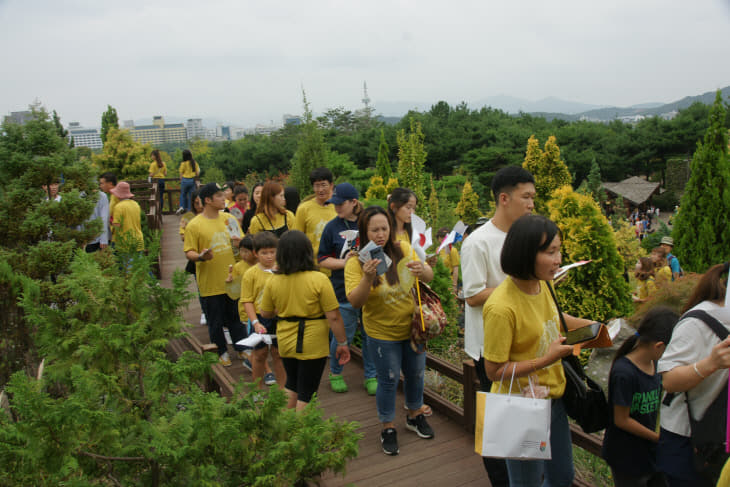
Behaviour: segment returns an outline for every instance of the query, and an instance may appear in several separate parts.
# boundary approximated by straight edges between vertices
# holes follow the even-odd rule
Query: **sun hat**
[[[122,181],[109,191],[113,194],[113,195],[120,199],[129,199],[133,197],[133,193],[131,193],[130,186],[128,182]]]
[[[660,244],[665,244],[673,247],[673,238],[666,236],[661,238]]]

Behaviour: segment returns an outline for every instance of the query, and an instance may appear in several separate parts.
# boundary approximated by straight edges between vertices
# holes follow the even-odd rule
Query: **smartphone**
[[[600,331],[601,323],[595,322],[586,326],[573,330],[568,331],[564,344],[571,345],[581,343],[595,339]]]
[[[378,246],[370,250],[371,259],[379,259],[380,263],[377,265],[376,272],[377,275],[381,275],[387,272],[388,267],[382,247]]]

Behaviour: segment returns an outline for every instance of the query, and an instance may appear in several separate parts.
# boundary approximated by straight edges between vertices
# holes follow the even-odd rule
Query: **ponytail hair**
[[[162,168],[164,164],[162,160],[161,159],[160,151],[158,149],[154,149],[151,153],[152,158],[155,160],[159,168]]]
[[[631,352],[639,343],[652,343],[661,342],[668,344],[671,338],[674,327],[679,319],[679,315],[672,310],[666,307],[657,307],[650,310],[642,319],[635,334],[632,335],[626,339],[617,351],[612,363],[612,368],[615,361]]]
[[[191,168],[193,172],[197,172],[197,168],[196,163],[192,155],[192,152],[188,149],[184,149],[182,152],[182,160],[185,161],[189,161],[190,165]]]

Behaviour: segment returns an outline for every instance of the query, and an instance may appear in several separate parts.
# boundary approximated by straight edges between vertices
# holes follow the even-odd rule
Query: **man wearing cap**
[[[672,274],[672,281],[682,276],[683,273],[677,257],[670,252],[673,250],[673,238],[666,236],[660,240],[660,246],[666,250],[667,254],[666,258],[671,270]]]
[[[297,208],[293,228],[306,234],[312,245],[314,255],[316,256],[320,241],[325,225],[337,215],[332,205],[327,204],[328,199],[332,196],[333,186],[333,174],[328,168],[320,167],[312,171],[309,176],[314,192],[314,197],[301,203]],[[330,271],[325,268],[324,273],[329,275]]]
[[[109,191],[118,199],[111,215],[112,229],[112,241],[117,248],[121,242],[127,242],[128,239],[136,241],[136,250],[140,251],[144,250],[144,239],[141,227],[141,209],[138,203],[131,198],[135,195],[132,195],[129,183],[122,181]]]
[[[335,186],[333,196],[325,202],[336,211],[336,216],[325,225],[318,247],[317,258],[320,266],[331,271],[330,279],[339,303],[339,307],[343,320],[348,343],[351,343],[361,320],[361,310],[353,308],[347,299],[344,280],[344,266],[350,254],[350,249],[357,241],[357,220],[363,206],[358,200],[359,194],[356,188],[349,183],[342,183]],[[377,388],[376,370],[368,351],[368,338],[363,327],[360,327],[362,339],[362,351],[364,375],[364,385],[370,395],[375,395]],[[337,340],[332,337],[330,349],[330,386],[334,392],[347,392],[348,388],[342,375],[343,368],[336,358]]]
[[[225,198],[223,190],[215,183],[208,183],[200,188],[199,196],[204,206],[203,212],[192,219],[185,228],[184,241],[184,251],[188,259],[196,263],[196,275],[203,311],[206,317],[210,340],[217,345],[220,365],[231,366],[231,361],[227,349],[227,343],[223,329],[227,326],[239,358],[246,358],[243,352],[244,347],[235,344],[246,336],[244,328],[239,319],[236,301],[230,298],[225,290],[229,267],[235,264],[231,241],[238,247],[240,238],[232,237],[227,225],[230,214],[220,212],[225,209]]]
[[[472,232],[464,241],[461,252],[461,264],[464,296],[466,301],[465,312],[465,351],[474,361],[481,390],[488,392],[492,384],[485,373],[483,356],[484,340],[483,305],[494,290],[506,277],[501,267],[500,256],[507,233],[514,222],[521,216],[532,213],[536,193],[533,175],[518,165],[501,168],[492,179],[492,190],[496,203],[496,210],[493,218]],[[492,486],[497,487],[505,487],[510,484],[504,459],[482,457]]]

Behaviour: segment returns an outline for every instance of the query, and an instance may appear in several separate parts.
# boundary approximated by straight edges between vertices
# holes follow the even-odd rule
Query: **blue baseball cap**
[[[346,201],[359,198],[359,194],[357,190],[354,186],[349,183],[342,183],[335,186],[332,197],[326,201],[327,205],[331,203],[337,205],[343,204]]]

